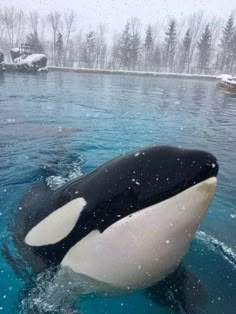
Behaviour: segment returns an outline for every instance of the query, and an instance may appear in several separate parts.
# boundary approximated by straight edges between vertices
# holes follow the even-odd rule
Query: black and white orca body
[[[20,210],[17,214],[14,227],[14,242],[21,255],[29,264],[35,272],[40,272],[50,267],[59,265],[63,268],[68,268],[77,273],[119,289],[148,287],[161,280],[174,271],[180,263],[214,195],[217,180],[218,166],[216,158],[207,152],[194,150],[189,150],[165,146],[153,146],[123,155],[108,162],[89,174],[70,182],[54,192],[49,191],[47,187],[36,186],[31,189],[23,201]]]

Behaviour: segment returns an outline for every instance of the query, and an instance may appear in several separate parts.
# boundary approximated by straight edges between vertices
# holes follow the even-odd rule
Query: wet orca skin
[[[51,266],[61,265],[95,279],[120,287],[127,285],[136,288],[148,286],[161,279],[173,271],[179,264],[199,224],[203,218],[215,191],[218,164],[216,158],[208,152],[197,150],[190,150],[166,146],[151,146],[134,151],[111,160],[101,166],[91,173],[70,182],[53,192],[48,189],[46,185],[38,184],[31,187],[21,203],[21,209],[17,212],[12,230],[14,243],[23,259],[27,262],[35,273],[41,272]],[[152,260],[159,252],[162,260],[159,274],[153,261],[147,259],[143,260],[142,254],[149,255]],[[171,232],[170,239],[178,237],[179,241],[168,248],[169,241],[168,233]],[[142,267],[148,275],[135,276]],[[124,278],[118,278],[115,273],[124,272]],[[173,253],[173,262],[165,263],[172,260],[171,249]],[[172,230],[168,225],[169,221],[172,226]],[[192,208],[196,204],[196,210]],[[136,276],[137,280],[132,280]],[[185,213],[185,204],[187,208]]]

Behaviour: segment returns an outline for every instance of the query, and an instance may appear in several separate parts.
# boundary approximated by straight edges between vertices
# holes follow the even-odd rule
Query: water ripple
[[[236,270],[236,252],[235,252],[229,247],[224,243],[218,240],[212,236],[207,234],[203,231],[198,231],[196,234],[196,239],[201,241],[203,243],[211,250],[219,254],[229,263],[234,267],[232,268]]]

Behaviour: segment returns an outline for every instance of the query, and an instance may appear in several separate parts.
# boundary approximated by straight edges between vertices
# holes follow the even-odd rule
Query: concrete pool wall
[[[192,79],[214,80],[216,80],[218,76],[208,75],[190,74],[172,73],[154,72],[132,71],[113,70],[103,69],[94,69],[84,68],[64,67],[48,66],[49,71],[58,72],[68,72],[96,74],[122,75],[133,76],[157,77],[175,78]],[[5,68],[6,72],[11,72],[15,71],[15,66],[12,64],[5,64]]]

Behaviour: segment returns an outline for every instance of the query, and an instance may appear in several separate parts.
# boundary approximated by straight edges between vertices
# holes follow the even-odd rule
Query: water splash
[[[76,306],[83,296],[98,291],[109,291],[107,285],[80,274],[75,273],[71,270],[67,268],[50,269],[38,275],[34,281],[32,287],[28,290],[27,295],[21,302],[21,306],[20,313],[23,314],[40,313],[67,314],[78,314],[79,310]]]
[[[234,267],[232,268],[236,270],[236,252],[235,252],[229,247],[224,243],[216,239],[212,236],[207,234],[203,231],[198,231],[196,234],[196,239],[199,240],[207,246],[210,250],[215,252],[219,254],[229,263]]]
[[[27,288],[27,296],[24,297],[21,302],[20,314],[41,313],[47,313],[74,314],[79,312],[72,307],[72,303],[68,300],[70,295],[69,290],[64,286],[60,283],[55,282],[54,278],[54,274],[55,270],[50,269],[36,276],[33,282],[31,288]],[[65,303],[65,297],[68,298]]]
[[[83,175],[82,168],[81,169],[83,161],[79,161],[77,162],[73,162],[71,168],[66,175],[55,175],[49,176],[46,180],[47,184],[51,190],[55,190],[62,186],[68,182],[79,177]]]

